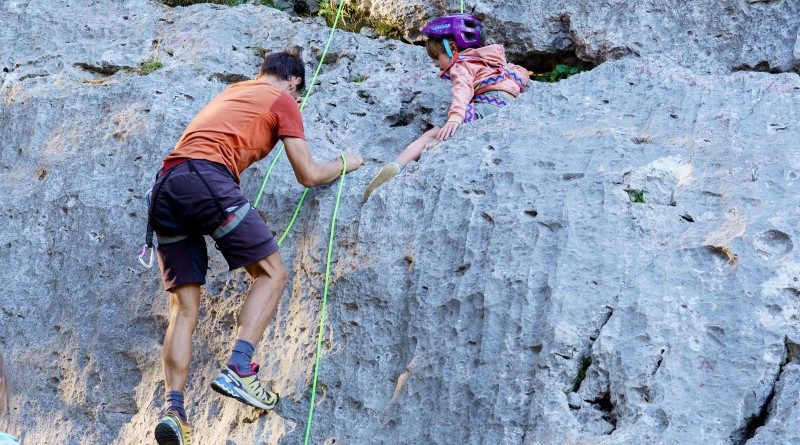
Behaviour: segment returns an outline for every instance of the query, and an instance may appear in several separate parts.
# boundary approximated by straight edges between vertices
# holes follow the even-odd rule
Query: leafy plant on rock
[[[553,83],[567,78],[571,76],[587,70],[586,68],[561,64],[558,64],[552,71],[532,76],[532,80]]]

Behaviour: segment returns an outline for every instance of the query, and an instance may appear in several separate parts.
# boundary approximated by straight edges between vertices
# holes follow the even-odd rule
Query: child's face
[[[443,70],[449,66],[451,58],[446,55],[448,54],[440,53],[436,59],[434,59],[434,64],[439,70]]]

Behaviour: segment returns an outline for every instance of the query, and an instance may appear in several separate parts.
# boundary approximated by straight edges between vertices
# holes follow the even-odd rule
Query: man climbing
[[[314,161],[306,144],[302,119],[296,100],[305,83],[305,68],[298,53],[282,52],[266,56],[257,78],[233,84],[217,96],[197,115],[184,132],[172,153],[166,157],[152,190],[149,221],[158,238],[158,257],[164,287],[170,293],[169,324],[165,335],[162,355],[165,380],[166,406],[164,415],[154,430],[158,444],[190,444],[190,431],[183,401],[191,357],[192,335],[198,319],[201,291],[208,265],[204,235],[211,235],[232,271],[243,266],[253,280],[238,316],[237,337],[226,365],[211,385],[215,391],[257,408],[272,409],[278,401],[278,395],[265,389],[257,377],[259,366],[251,362],[254,350],[275,312],[287,281],[287,273],[272,233],[240,191],[239,178],[243,170],[269,153],[278,140],[282,140],[297,180],[306,187],[320,186],[335,180],[342,170],[342,159],[322,164]],[[360,155],[346,154],[347,172],[358,168],[364,163]]]

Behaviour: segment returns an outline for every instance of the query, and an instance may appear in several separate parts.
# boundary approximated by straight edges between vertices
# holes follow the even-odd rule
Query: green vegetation
[[[344,3],[339,22],[336,26],[340,29],[351,32],[358,32],[365,27],[369,27],[375,30],[376,34],[389,38],[396,39],[402,39],[403,35],[403,29],[400,23],[395,21],[383,19],[374,18],[370,16],[369,11],[361,6],[348,3]],[[322,0],[320,3],[319,15],[325,19],[328,26],[332,26],[336,16],[339,4],[339,0]]]
[[[143,75],[149,74],[159,69],[163,68],[163,63],[158,60],[154,59],[142,63],[139,67],[139,73]]]
[[[148,75],[159,69],[163,68],[163,63],[156,59],[152,59],[141,63],[137,68],[129,67],[124,68],[124,71],[128,72],[132,72],[136,73],[140,75]]]
[[[368,10],[358,3],[344,2],[337,28],[351,32],[359,32],[362,28],[367,27],[374,29],[377,35],[393,39],[403,39],[403,28],[401,23],[395,20],[371,17]],[[180,6],[187,6],[202,3],[220,4],[230,6],[236,6],[248,3],[253,3],[272,8],[278,8],[278,0],[159,0],[164,4],[171,7]],[[339,4],[339,0],[321,0],[318,15],[324,18],[328,26],[332,26],[335,19]]]
[[[367,80],[368,78],[368,76],[362,75],[358,75],[360,76],[356,76],[353,80],[353,82],[357,83],[361,83]]]
[[[347,3],[344,3],[337,27],[346,31],[357,32],[362,28],[369,25],[369,19],[368,12],[364,9],[358,6]],[[338,11],[339,1],[335,0],[322,0],[320,4],[319,16],[324,18],[328,26],[332,26]]]
[[[553,83],[584,71],[589,69],[580,67],[561,64],[558,64],[552,71],[545,73],[532,75],[532,80]]]
[[[378,20],[373,23],[373,27],[378,35],[393,39],[399,40],[403,38],[403,29],[397,22],[387,21]]]
[[[573,383],[572,391],[576,392],[579,390],[582,383],[586,377],[586,373],[592,362],[591,357],[585,356],[581,358],[579,370],[577,375]]]
[[[634,189],[630,189],[625,191],[629,194],[630,202],[635,203],[645,203],[644,194],[644,190]]]

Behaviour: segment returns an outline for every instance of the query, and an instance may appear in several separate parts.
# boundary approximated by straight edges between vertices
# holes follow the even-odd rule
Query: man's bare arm
[[[283,141],[287,155],[294,171],[297,179],[299,183],[306,187],[313,187],[323,185],[331,182],[340,176],[342,168],[341,158],[327,163],[319,163],[314,160],[311,155],[306,141],[300,138],[285,137]],[[345,156],[347,163],[347,171],[348,173],[357,169],[363,165],[363,159],[358,155],[347,153]]]

